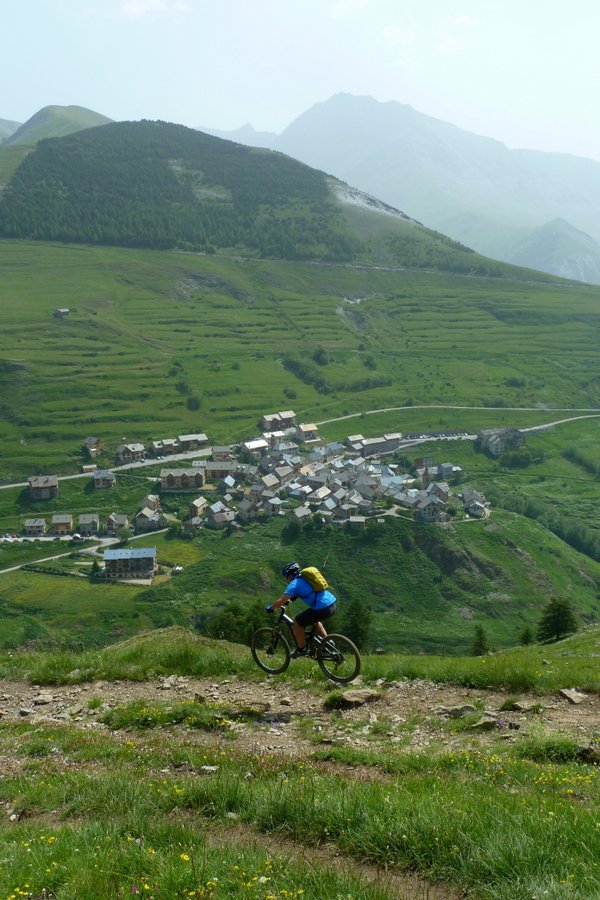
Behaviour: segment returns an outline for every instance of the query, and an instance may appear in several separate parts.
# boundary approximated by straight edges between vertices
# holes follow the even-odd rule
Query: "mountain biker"
[[[281,571],[288,584],[284,592],[267,610],[272,611],[279,608],[289,601],[300,598],[309,608],[298,614],[294,620],[293,627],[297,648],[292,652],[291,657],[295,658],[306,655],[305,636],[305,626],[312,625],[315,632],[323,638],[328,637],[322,621],[330,617],[335,613],[336,605],[336,598],[330,590],[315,591],[309,582],[300,575],[301,567],[297,562],[290,562]]]

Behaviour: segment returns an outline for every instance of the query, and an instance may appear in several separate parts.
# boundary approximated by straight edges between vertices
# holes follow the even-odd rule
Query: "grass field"
[[[89,578],[91,559],[86,553],[42,566],[43,571],[17,571],[0,574],[4,647],[15,647],[34,639],[46,646],[97,647],[149,627],[176,624],[205,628],[218,613],[241,618],[278,596],[282,588],[279,569],[290,558],[310,560],[323,567],[339,599],[338,628],[343,631],[355,603],[364,603],[372,616],[368,646],[412,653],[466,654],[473,645],[476,625],[484,627],[490,647],[514,647],[527,627],[535,634],[542,609],[553,595],[571,598],[581,625],[599,620],[600,564],[582,555],[538,524],[515,513],[497,509],[490,520],[458,522],[451,530],[422,527],[398,518],[363,533],[327,528],[303,529],[291,542],[282,531],[285,521],[279,518],[243,529],[232,535],[203,531],[193,541],[177,539],[170,534],[146,536],[132,546],[157,546],[160,565],[183,565],[184,571],[174,578],[159,577],[152,587],[96,583]],[[80,577],[56,575],[53,570],[78,573]]]
[[[589,407],[598,403],[598,289],[583,286],[477,278],[397,270],[240,259],[171,252],[136,251],[5,241],[0,244],[0,368],[3,393],[1,476],[21,480],[36,471],[76,471],[82,460],[81,442],[90,432],[102,438],[109,449],[124,439],[145,441],[203,429],[215,443],[253,436],[261,413],[292,406],[300,418],[310,421],[406,403],[480,406]],[[283,358],[294,351],[309,355],[321,346],[329,353],[329,364],[317,367],[326,382],[322,392],[281,367]],[[376,376],[390,382],[380,387],[361,388],[359,383]],[[505,414],[497,408],[477,418],[482,425]],[[52,317],[57,306],[72,310],[65,320]],[[437,411],[429,427],[449,414]],[[522,413],[519,421],[538,422]]]
[[[63,682],[78,703],[71,721],[24,721],[4,719],[0,725],[0,753],[10,764],[0,785],[0,798],[9,812],[0,826],[2,896],[102,900],[110,896],[186,897],[329,900],[396,900],[400,896],[484,900],[591,900],[597,895],[600,849],[597,809],[600,798],[597,767],[582,758],[577,729],[559,732],[541,723],[540,711],[556,702],[554,692],[568,681],[599,695],[598,670],[590,668],[600,638],[596,628],[551,647],[531,647],[479,659],[375,657],[365,659],[365,684],[377,687],[381,699],[364,711],[342,713],[322,679],[307,680],[305,667],[297,664],[283,677],[283,694],[273,691],[274,702],[292,696],[295,707],[283,706],[281,723],[266,715],[262,704],[187,696],[198,684],[231,687],[252,698],[261,690],[246,648],[196,638],[181,629],[168,629],[87,654],[0,654],[0,676],[26,678],[53,691]],[[412,719],[392,720],[385,712],[385,699],[393,697],[399,677],[416,690],[443,684],[477,688],[479,703],[470,719],[442,721],[440,711],[418,703]],[[516,729],[479,732],[470,725],[490,698],[487,687],[497,690],[494,702],[507,710],[525,690],[540,701]],[[184,694],[149,700],[150,689],[162,673],[208,680],[184,685]],[[125,679],[136,680],[139,700],[123,703],[119,693]],[[591,759],[600,735],[591,728],[584,743]],[[287,739],[297,741],[293,754],[279,750]],[[303,712],[309,697],[318,717]],[[249,752],[248,736],[258,745]]]

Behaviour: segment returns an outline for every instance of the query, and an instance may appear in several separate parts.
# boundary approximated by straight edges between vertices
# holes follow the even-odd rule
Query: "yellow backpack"
[[[309,582],[314,591],[318,593],[329,588],[328,582],[318,568],[313,566],[308,566],[300,570],[300,576]]]

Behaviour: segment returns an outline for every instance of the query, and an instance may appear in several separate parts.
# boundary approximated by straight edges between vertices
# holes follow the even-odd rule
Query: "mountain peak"
[[[60,137],[80,131],[88,128],[110,123],[111,119],[84,107],[74,105],[68,106],[49,105],[39,110],[13,133],[3,146],[14,145],[34,145],[40,140],[50,137]]]

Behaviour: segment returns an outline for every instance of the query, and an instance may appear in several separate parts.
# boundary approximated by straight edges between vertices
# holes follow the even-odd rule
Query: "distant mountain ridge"
[[[304,112],[274,139],[267,133],[254,132],[249,126],[229,134],[230,139],[250,139],[256,144],[279,150],[333,175],[405,211],[409,215],[490,257],[538,268],[540,257],[547,260],[545,271],[578,279],[597,281],[600,264],[600,163],[579,157],[525,150],[510,150],[499,141],[475,135],[396,102],[380,103],[372,98],[338,94]],[[554,242],[554,249],[540,250],[547,223],[560,219],[585,236],[579,248],[572,242],[562,256]]]
[[[6,141],[17,129],[21,127],[21,123],[8,120],[0,119],[0,145]]]
[[[264,257],[368,262],[500,276],[509,274],[501,264],[483,258],[441,234],[430,231],[398,209],[279,152],[252,148],[171,123],[143,121],[112,123],[40,142],[25,156],[0,195],[0,236],[110,245],[213,251],[218,248],[243,250]]]

